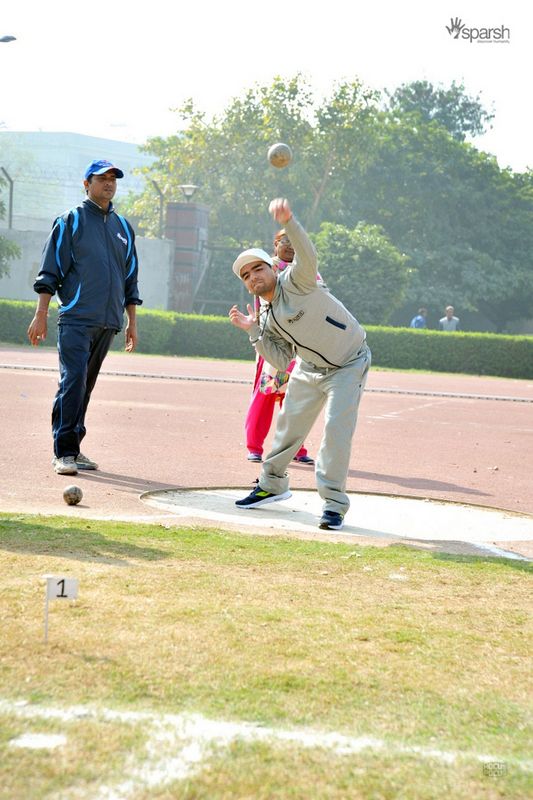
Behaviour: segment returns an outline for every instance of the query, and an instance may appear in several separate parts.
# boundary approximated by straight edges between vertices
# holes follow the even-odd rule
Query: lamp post
[[[199,187],[193,184],[183,184],[178,186],[185,197],[188,203]]]

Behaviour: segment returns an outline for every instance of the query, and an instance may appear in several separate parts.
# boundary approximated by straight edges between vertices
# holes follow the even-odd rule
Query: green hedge
[[[504,335],[485,333],[446,333],[435,331],[373,326],[365,326],[373,356],[373,365],[401,369],[416,369],[529,379],[533,378],[533,337]],[[244,333],[232,326],[227,318],[148,310],[138,310],[139,352],[166,355],[199,356],[226,359],[253,359],[254,353]],[[27,343],[26,332],[36,304],[29,302],[0,300],[0,341],[21,344]],[[50,311],[48,345],[56,343],[55,306]],[[120,350],[123,346],[123,339],[119,334],[113,349]]]
[[[226,317],[206,316],[154,310],[145,310],[139,307],[138,314],[139,342],[137,351],[142,353],[189,356],[201,356],[225,359],[244,359],[253,360],[254,352],[244,333],[230,324]],[[36,304],[32,302],[5,300],[0,299],[0,341],[8,343],[28,344],[27,329],[33,316]],[[50,307],[46,345],[53,346],[57,343],[57,309],[54,302]],[[121,332],[113,344],[112,350],[123,350],[124,340]]]
[[[533,336],[504,335],[488,333],[446,332],[401,328],[366,326],[368,339],[373,355],[373,363],[378,366],[400,369],[414,369],[519,378],[533,378]]]

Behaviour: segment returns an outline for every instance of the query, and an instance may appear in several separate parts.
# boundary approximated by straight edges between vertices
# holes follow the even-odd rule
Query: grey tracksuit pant
[[[321,369],[304,362],[298,363],[292,372],[283,406],[279,414],[272,449],[264,462],[259,482],[263,490],[277,494],[287,491],[289,484],[286,470],[325,405],[325,422],[323,435],[316,462],[316,478],[318,491],[323,501],[323,509],[345,514],[350,504],[345,490],[353,436],[355,431],[360,399],[365,385],[371,358],[369,347],[364,345],[355,360],[340,368]]]

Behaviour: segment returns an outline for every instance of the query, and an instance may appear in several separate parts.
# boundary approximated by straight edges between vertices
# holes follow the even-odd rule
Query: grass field
[[[213,530],[5,515],[0,516],[0,616],[2,623],[0,662],[0,797],[12,800],[40,798],[131,798],[135,800],[247,798],[432,798],[527,798],[533,793],[530,636],[531,574],[529,565],[521,561],[429,553],[399,546],[378,548],[235,534]],[[48,646],[43,643],[44,573],[79,578],[79,600],[51,602]],[[65,735],[65,743],[53,750],[14,746],[21,735],[30,733]]]

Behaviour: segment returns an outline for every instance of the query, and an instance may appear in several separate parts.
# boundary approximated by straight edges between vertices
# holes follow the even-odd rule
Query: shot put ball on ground
[[[80,487],[74,485],[70,485],[65,488],[63,492],[63,498],[65,502],[69,505],[75,505],[79,503],[83,497],[83,493]]]

